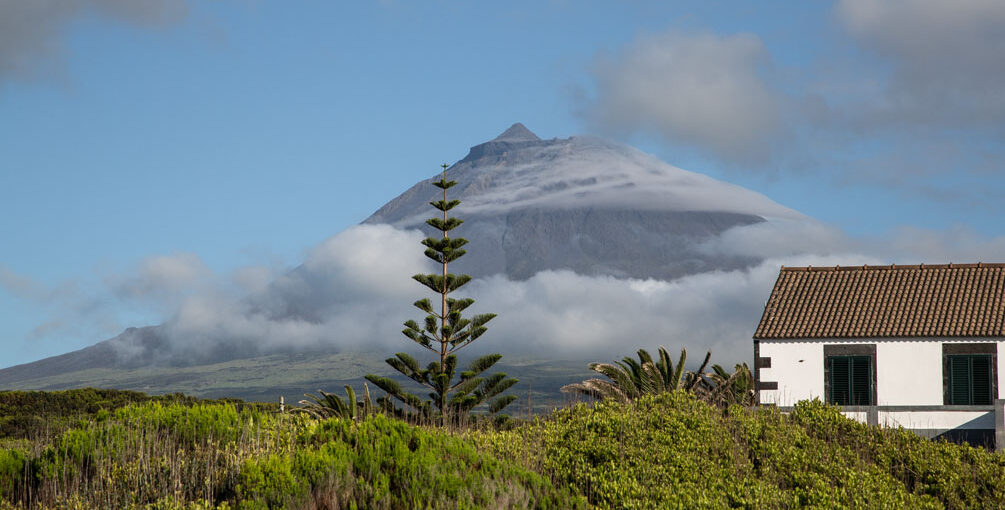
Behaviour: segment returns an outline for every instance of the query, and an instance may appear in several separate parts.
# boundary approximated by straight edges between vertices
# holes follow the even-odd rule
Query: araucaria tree
[[[437,273],[413,275],[414,279],[437,294],[435,303],[429,299],[420,299],[413,304],[426,314],[423,325],[411,320],[405,321],[403,334],[411,340],[435,354],[437,358],[422,369],[417,360],[409,354],[401,352],[386,360],[389,365],[410,379],[431,390],[426,400],[406,391],[394,379],[368,374],[367,379],[405,405],[411,413],[426,417],[437,416],[442,425],[459,420],[481,403],[488,403],[488,414],[495,414],[517,398],[513,395],[499,395],[518,381],[500,372],[484,378],[480,376],[501,358],[501,354],[491,354],[478,357],[455,379],[457,368],[457,351],[469,345],[486,332],[486,324],[496,315],[489,313],[474,315],[470,319],[462,317],[462,312],[475,302],[469,298],[452,298],[448,296],[471,280],[469,275],[448,273],[448,265],[466,253],[462,248],[468,241],[462,237],[449,237],[449,232],[462,224],[462,220],[448,216],[448,212],[460,204],[460,200],[447,200],[447,190],[455,185],[456,181],[448,181],[446,175],[447,165],[444,163],[442,177],[431,184],[442,190],[442,199],[429,203],[441,213],[425,221],[429,226],[441,232],[439,240],[430,236],[421,242],[426,247],[425,255],[437,263],[441,270]]]

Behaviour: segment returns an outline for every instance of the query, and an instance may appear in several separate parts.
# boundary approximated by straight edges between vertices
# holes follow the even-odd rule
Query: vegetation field
[[[0,379],[0,388],[49,391],[88,387],[119,388],[154,394],[168,394],[181,393],[202,398],[238,398],[243,400],[278,403],[281,395],[287,402],[300,400],[305,393],[313,393],[319,389],[339,389],[345,384],[359,385],[365,373],[390,375],[394,372],[383,362],[389,353],[360,351],[333,353],[297,353],[270,355],[203,365],[175,367],[95,368],[51,375],[41,372],[34,378],[24,378],[13,381]],[[521,358],[506,356],[497,367],[521,381],[517,392],[520,398],[507,409],[510,414],[525,416],[529,406],[532,414],[541,414],[566,403],[568,399],[559,390],[563,385],[578,381],[590,375],[586,360],[563,361]]]
[[[65,426],[4,430],[0,445],[0,507],[17,508],[762,508],[996,508],[1005,500],[1005,456],[968,446],[926,440],[905,431],[870,427],[845,418],[835,409],[816,402],[802,403],[788,416],[771,409],[712,406],[683,391],[643,397],[633,403],[579,404],[528,420],[512,420],[502,428],[474,427],[447,430],[411,424],[379,414],[353,420],[336,418],[321,420],[302,414],[280,413],[276,407],[227,402],[209,402],[177,396],[153,398],[140,394],[92,390],[70,393],[0,392],[1,419],[29,416],[25,404],[49,402],[44,421],[62,420]]]

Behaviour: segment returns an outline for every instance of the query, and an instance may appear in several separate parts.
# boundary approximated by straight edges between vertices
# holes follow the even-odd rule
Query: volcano
[[[806,217],[776,203],[759,193],[670,165],[629,146],[594,137],[577,136],[543,141],[519,122],[491,141],[472,147],[467,156],[448,169],[448,177],[457,182],[450,195],[462,201],[455,214],[466,222],[455,231],[470,242],[468,250],[479,255],[460,259],[454,269],[478,277],[501,273],[513,279],[526,279],[541,271],[567,269],[583,275],[667,279],[714,270],[733,270],[760,262],[754,257],[711,255],[699,246],[731,228],[780,219],[800,219]],[[431,183],[439,174],[415,185],[379,209],[363,223],[392,225],[399,228],[417,228],[433,233],[424,223],[438,191]]]
[[[585,276],[665,280],[714,271],[728,271],[757,265],[762,259],[748,254],[723,254],[701,249],[730,229],[776,221],[798,221],[810,219],[751,190],[672,166],[627,145],[585,135],[543,140],[518,122],[494,139],[475,146],[448,170],[448,178],[458,183],[449,194],[463,203],[452,212],[465,222],[453,232],[468,239],[469,255],[452,264],[450,269],[480,278],[502,275],[511,282],[525,280],[544,271],[569,271]],[[15,389],[56,389],[89,386],[135,389],[155,393],[179,391],[202,396],[226,395],[253,398],[279,394],[294,395],[343,382],[358,382],[363,373],[386,370],[380,360],[388,353],[379,349],[367,353],[337,337],[319,333],[314,343],[286,344],[261,335],[303,330],[322,325],[339,331],[340,309],[356,305],[325,269],[314,267],[309,260],[275,281],[263,295],[251,296],[229,308],[244,321],[242,329],[226,329],[204,312],[205,328],[196,333],[177,327],[177,316],[162,325],[129,329],[115,337],[77,351],[0,370],[0,387]],[[438,191],[430,182],[441,177],[438,172],[377,209],[363,224],[432,231],[424,224]],[[583,363],[577,363],[555,376],[554,387],[582,377]],[[525,365],[535,378],[548,371],[537,361],[528,357]],[[397,317],[398,308],[376,312],[382,317]],[[273,331],[260,325],[295,325]],[[511,368],[512,375],[522,376],[523,368]],[[550,383],[539,382],[533,388],[546,388]]]

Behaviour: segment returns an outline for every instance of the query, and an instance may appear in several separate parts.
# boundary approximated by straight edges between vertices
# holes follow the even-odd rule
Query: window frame
[[[979,343],[942,343],[942,352],[943,382],[944,405],[960,406],[973,405],[983,406],[993,404],[998,398],[997,342],[981,342]],[[974,356],[977,355],[990,355],[990,376],[991,398],[989,404],[956,404],[952,403],[951,383],[950,378],[951,372],[950,363],[951,357],[960,356]],[[971,402],[974,397],[971,393]]]
[[[871,362],[870,366],[871,376],[869,394],[870,402],[866,404],[850,404],[843,407],[868,406],[877,406],[877,367],[876,344],[824,344],[823,349],[824,377],[824,399],[827,404],[837,405],[831,397],[832,383],[830,358],[835,357],[858,356],[868,356]]]

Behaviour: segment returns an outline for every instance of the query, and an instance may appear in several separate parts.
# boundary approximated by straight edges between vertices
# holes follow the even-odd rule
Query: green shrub
[[[692,508],[696,507],[791,508],[797,507],[976,508],[996,507],[1005,497],[1005,458],[999,454],[943,442],[931,442],[904,430],[870,427],[844,417],[837,408],[814,402],[800,403],[789,416],[772,409],[753,410],[735,406],[720,411],[683,392],[643,398],[633,405],[605,402],[556,411],[553,416],[506,432],[469,434],[470,440],[499,456],[549,476],[556,484],[574,487],[600,508]]]
[[[276,404],[266,403],[246,403],[238,399],[205,400],[177,393],[157,396],[149,396],[140,392],[106,389],[85,388],[71,390],[46,392],[38,391],[0,391],[0,438],[32,438],[53,435],[93,418],[100,420],[108,416],[111,411],[133,404],[156,402],[166,405],[175,404],[190,406],[197,404],[231,404],[239,411],[250,408],[260,411],[276,412],[278,408]]]
[[[241,508],[285,508],[303,500],[309,487],[304,480],[298,479],[293,470],[293,463],[288,456],[270,455],[262,458],[247,460],[242,467],[237,488],[237,494],[243,502]]]
[[[834,407],[824,405],[819,400],[799,403],[790,416],[792,421],[802,426],[807,435],[825,444],[833,444],[837,448],[872,464],[873,468],[887,475],[901,485],[909,492],[929,500],[937,501],[947,508],[973,508],[988,507],[990,502],[1005,501],[1005,456],[979,448],[940,441],[930,441],[903,429],[885,429],[868,426],[846,418]]]
[[[7,438],[0,442],[0,507],[184,509],[239,508],[581,508],[589,504],[597,508],[997,508],[1005,498],[1005,456],[982,449],[923,439],[907,431],[866,426],[817,401],[801,403],[788,415],[774,409],[716,408],[680,392],[642,398],[633,404],[604,402],[556,411],[550,417],[512,426],[507,430],[471,430],[460,435],[416,426],[381,415],[357,421],[274,414],[231,404],[145,402],[75,420],[71,428],[33,441]]]
[[[559,485],[568,485],[578,489],[595,505],[602,508],[696,508],[740,506],[755,507],[777,507],[784,503],[784,495],[756,478],[743,476],[750,462],[736,451],[732,433],[721,418],[721,412],[682,391],[655,396],[643,396],[634,405],[604,401],[592,406],[581,404],[567,410],[557,411],[552,419],[539,420],[528,426],[501,433],[475,433],[472,439],[502,457],[524,462],[527,466],[549,475]]]
[[[23,451],[12,449],[2,449],[0,452],[0,498],[12,501],[16,501],[20,499],[21,488],[24,484],[28,474],[28,467],[30,464],[27,454]]]
[[[556,490],[548,480],[527,469],[505,463],[477,451],[473,445],[442,431],[431,431],[378,415],[359,421],[332,419],[309,426],[298,437],[299,448],[287,458],[273,456],[249,460],[242,469],[238,492],[243,500],[254,500],[270,507],[285,505],[298,506],[306,504],[305,499],[334,503],[332,507],[385,508],[582,508],[583,501],[565,491]]]
[[[224,441],[236,441],[244,429],[244,425],[265,419],[263,413],[253,409],[246,409],[240,412],[232,405],[219,405],[197,404],[189,406],[174,404],[164,405],[159,402],[151,402],[118,409],[115,414],[116,419],[129,426],[140,428],[148,427],[170,433],[181,442],[187,444],[204,443],[209,440]]]

